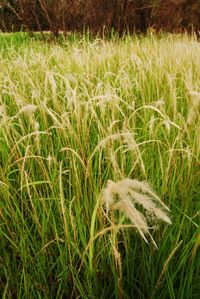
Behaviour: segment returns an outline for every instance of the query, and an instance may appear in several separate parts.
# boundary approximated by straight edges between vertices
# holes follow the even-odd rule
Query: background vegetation
[[[89,27],[92,32],[108,32],[112,29],[121,34],[126,31],[132,32],[136,30],[142,32],[153,26],[157,30],[163,29],[173,31],[195,31],[198,33],[200,29],[200,0],[107,0],[19,0],[0,0],[0,15],[1,13],[0,29],[4,31],[33,30],[41,31],[42,30],[49,30],[57,35],[59,30],[66,32],[76,30],[82,31],[84,27]]]
[[[110,40],[92,39],[88,33],[82,37],[72,34],[60,43],[46,43],[22,33],[0,35],[0,146],[0,293],[1,298],[81,298],[196,299],[200,297],[199,273],[200,265],[199,197],[200,191],[199,171],[200,127],[200,45],[194,37],[165,35],[156,36],[151,32],[147,37],[127,36],[120,39],[114,35]],[[109,179],[115,182],[125,178],[148,181],[171,211],[171,225],[160,224],[152,233],[158,250],[148,237],[149,245],[144,241],[122,213],[106,213],[101,197]]]

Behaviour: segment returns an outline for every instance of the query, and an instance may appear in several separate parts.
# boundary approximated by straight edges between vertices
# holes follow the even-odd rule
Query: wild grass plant
[[[200,133],[200,44],[194,37],[169,35],[157,36],[151,33],[147,37],[127,36],[121,39],[114,36],[110,40],[88,38],[87,34],[81,38],[73,35],[59,43],[47,43],[29,38],[17,40],[18,35],[1,35],[0,66],[0,256],[0,288],[2,298],[171,298],[200,298],[200,263],[199,196],[200,192],[199,167]],[[155,221],[156,217],[164,221]]]

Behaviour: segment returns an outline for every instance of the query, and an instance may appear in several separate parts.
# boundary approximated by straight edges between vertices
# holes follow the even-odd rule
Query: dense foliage
[[[3,31],[10,30],[17,30],[21,29],[30,30],[51,30],[56,36],[59,30],[65,31],[80,30],[88,26],[94,32],[115,30],[120,33],[129,30],[129,32],[136,30],[143,31],[152,26],[157,29],[176,30],[185,30],[189,31],[194,30],[198,32],[200,28],[200,0],[108,0],[20,0],[2,0],[0,3],[0,12],[1,16],[0,27]]]

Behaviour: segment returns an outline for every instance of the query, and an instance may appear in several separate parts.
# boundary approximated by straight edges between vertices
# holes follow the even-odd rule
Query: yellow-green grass
[[[0,222],[0,288],[2,298],[166,298],[200,298],[199,209],[200,182],[199,177],[200,119],[200,45],[194,37],[169,35],[127,36],[121,39],[114,36],[108,40],[72,35],[58,43],[47,43],[21,34],[0,35]],[[144,241],[124,214],[116,211],[108,215],[101,198],[109,180],[116,182],[126,178],[147,181],[170,210],[171,225],[161,224],[151,232],[158,249],[148,236],[149,245]]]

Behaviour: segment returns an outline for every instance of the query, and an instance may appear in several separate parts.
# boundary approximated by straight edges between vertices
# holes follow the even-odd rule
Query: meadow
[[[200,44],[194,36],[162,34],[158,35],[150,32],[147,36],[125,36],[120,39],[115,34],[110,38],[94,38],[87,33],[83,36],[72,34],[58,42],[41,41],[38,37],[30,38],[26,33],[0,34],[0,268],[0,298],[81,298],[194,299],[200,298],[200,200]]]

